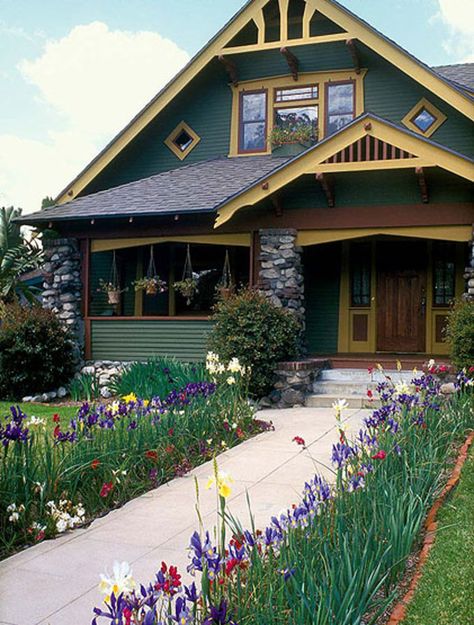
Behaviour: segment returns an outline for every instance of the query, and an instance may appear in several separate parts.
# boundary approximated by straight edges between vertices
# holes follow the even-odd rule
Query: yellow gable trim
[[[464,158],[392,126],[370,116],[365,116],[360,120],[350,125],[344,130],[316,146],[311,150],[268,177],[265,185],[258,184],[232,200],[218,211],[218,216],[215,223],[216,228],[220,226],[227,221],[239,210],[245,206],[251,206],[264,199],[302,175],[319,173],[331,170],[331,165],[323,162],[336,153],[367,135],[371,135],[411,154],[422,159],[426,163],[431,163],[468,180],[474,181],[474,163]],[[394,169],[399,167],[400,160],[391,161]],[[364,163],[359,163],[360,169],[364,169]],[[371,169],[369,163],[367,169]]]
[[[269,0],[253,0],[237,14],[207,46],[200,51],[181,73],[176,76],[110,143],[56,198],[56,204],[62,204],[75,198],[180,92],[215,56],[221,54],[226,45],[231,41],[250,20],[254,20],[258,28],[258,44],[265,47],[264,38],[263,8]],[[379,54],[465,115],[471,118],[474,114],[474,104],[467,94],[462,93],[424,67],[390,41],[385,39],[369,26],[330,0],[306,0],[307,4],[304,15],[305,21],[304,35],[308,34],[308,23],[316,9],[347,31],[347,38],[356,38]],[[317,37],[308,39],[308,44],[317,43]],[[294,46],[299,40],[290,40]]]
[[[385,228],[363,228],[323,230],[310,230],[298,232],[297,243],[300,246],[306,246],[379,235],[420,238],[458,242],[469,242],[472,238],[472,226],[415,226],[413,227]]]
[[[134,238],[112,239],[96,239],[91,242],[91,253],[108,251],[164,243],[185,243],[206,244],[250,247],[251,241],[251,234],[242,233],[242,234],[207,235],[177,236],[151,237]]]

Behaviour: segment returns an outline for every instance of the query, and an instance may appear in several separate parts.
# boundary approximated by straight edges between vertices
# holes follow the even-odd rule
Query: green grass
[[[415,597],[408,610],[407,618],[403,621],[403,625],[474,625],[474,447],[471,451],[462,472],[460,483],[452,496],[441,509],[438,517],[439,527],[435,543],[424,569]]]
[[[78,410],[78,406],[60,406],[52,404],[44,405],[28,403],[0,401],[0,417],[9,414],[10,406],[14,405],[19,407],[28,417],[35,416],[39,418],[44,418],[49,429],[54,429],[54,425],[51,417],[57,412],[65,422],[75,416],[76,416]]]

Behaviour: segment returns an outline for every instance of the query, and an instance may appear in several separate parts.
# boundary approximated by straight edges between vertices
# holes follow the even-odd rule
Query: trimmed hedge
[[[447,334],[447,338],[451,347],[451,357],[454,365],[460,369],[472,367],[474,364],[474,302],[462,301],[457,301],[449,315]]]

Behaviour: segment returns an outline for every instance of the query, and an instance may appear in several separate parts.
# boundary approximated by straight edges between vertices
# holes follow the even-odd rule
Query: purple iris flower
[[[232,615],[228,613],[228,604],[223,598],[218,606],[211,606],[209,613],[202,625],[237,625],[237,623],[232,620]]]
[[[122,594],[117,598],[113,592],[110,599],[110,604],[106,604],[107,612],[99,608],[94,608],[93,611],[96,616],[93,619],[91,625],[97,625],[97,617],[99,616],[110,620],[113,625],[125,625],[125,622],[123,614],[124,609],[128,607],[127,602]]]

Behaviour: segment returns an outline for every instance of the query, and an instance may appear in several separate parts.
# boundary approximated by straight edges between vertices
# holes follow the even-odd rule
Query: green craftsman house
[[[204,48],[57,197],[54,206],[22,218],[22,222],[60,235],[48,242],[43,299],[76,334],[86,359],[124,361],[168,353],[188,360],[203,358],[214,298],[239,285],[257,286],[278,304],[292,309],[304,322],[308,354],[337,358],[385,354],[441,355],[448,352],[442,334],[452,299],[474,293],[473,227],[474,131],[474,64],[429,68],[334,0],[251,0]]]

